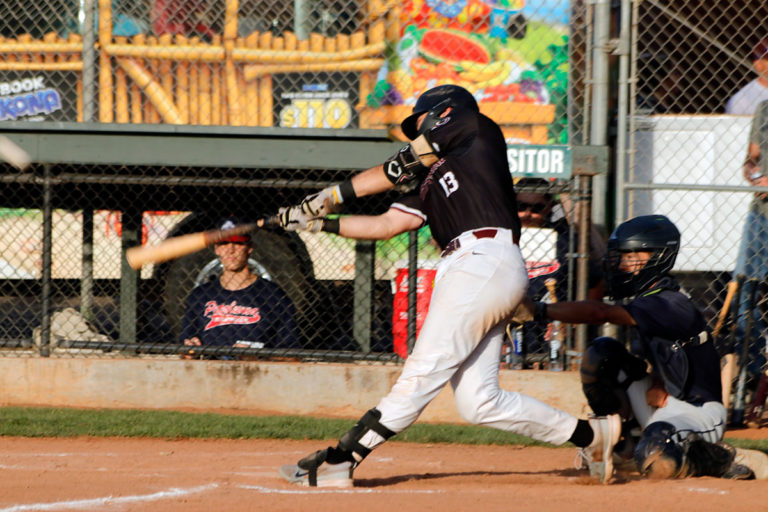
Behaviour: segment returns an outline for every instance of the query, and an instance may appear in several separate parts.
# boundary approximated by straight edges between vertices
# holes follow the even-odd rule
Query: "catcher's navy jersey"
[[[519,239],[520,227],[512,178],[509,169],[504,138],[498,125],[482,114],[466,110],[451,112],[427,133],[428,139],[436,150],[439,159],[430,169],[413,191],[398,200],[392,207],[421,216],[429,224],[433,236],[442,249],[451,240],[466,231],[486,227],[498,227],[512,230],[515,240]]]
[[[200,285],[193,289],[189,296],[180,334],[180,342],[197,336],[203,345],[233,346],[237,341],[250,342],[252,348],[300,348],[294,317],[294,310],[292,302],[279,286],[264,279],[257,279],[252,285],[240,290],[225,290],[218,280]]]
[[[679,285],[669,277],[666,277],[653,288],[624,306],[637,324],[636,328],[639,346],[633,342],[632,351],[656,365],[662,362],[652,360],[651,340],[655,338],[670,342],[697,339],[699,334],[706,329],[706,323],[701,313],[687,296],[679,291]],[[711,401],[721,402],[720,359],[713,342],[710,340],[703,343],[695,341],[686,344],[682,347],[688,359],[688,378],[685,385],[682,399],[690,403],[699,404]]]

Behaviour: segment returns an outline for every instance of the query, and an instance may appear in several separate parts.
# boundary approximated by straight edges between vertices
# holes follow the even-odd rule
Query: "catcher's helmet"
[[[603,262],[607,295],[614,299],[618,299],[634,296],[648,289],[671,270],[675,262],[680,244],[680,233],[676,226],[664,215],[648,215],[634,218],[619,225],[612,234],[607,243],[607,252]],[[653,254],[640,271],[628,272],[620,270],[621,252],[648,251]]]
[[[467,90],[459,86],[447,84],[435,87],[426,91],[420,95],[413,109],[413,113],[402,121],[401,126],[404,134],[411,140],[415,139],[419,134],[423,133],[433,126],[439,116],[446,108],[451,107],[455,109],[468,109],[479,113],[479,107],[473,95]],[[416,125],[418,117],[423,113],[434,111],[434,119],[432,123],[424,122],[418,131]]]

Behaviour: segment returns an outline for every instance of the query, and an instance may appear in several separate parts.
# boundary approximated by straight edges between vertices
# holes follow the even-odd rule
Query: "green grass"
[[[0,436],[39,437],[147,437],[171,439],[198,438],[255,439],[336,440],[354,424],[352,420],[286,416],[257,416],[138,410],[108,410],[6,407],[0,409]],[[485,445],[552,446],[525,437],[489,428],[465,425],[417,423],[392,439],[398,441],[420,443],[443,443]],[[768,452],[768,440],[727,439],[735,446]]]

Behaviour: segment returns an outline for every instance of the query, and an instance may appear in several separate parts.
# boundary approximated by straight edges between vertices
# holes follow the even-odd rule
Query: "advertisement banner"
[[[273,74],[273,86],[275,126],[293,128],[315,128],[338,129],[359,127],[358,113],[355,107],[359,101],[359,77],[357,73],[297,73]]]
[[[78,73],[70,71],[0,71],[0,121],[77,121],[77,95],[76,86],[79,77]]]

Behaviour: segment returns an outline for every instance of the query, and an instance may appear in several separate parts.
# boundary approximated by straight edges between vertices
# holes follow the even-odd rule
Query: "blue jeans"
[[[754,323],[751,332],[751,340],[747,367],[749,375],[756,375],[766,362],[765,355],[763,351],[768,325],[761,310],[757,305],[761,298],[761,293],[758,287],[761,282],[765,281],[768,273],[768,218],[757,211],[754,203],[748,213],[739,250],[736,268],[733,274],[746,276],[740,295],[736,335],[735,350],[737,355],[741,353],[741,349],[746,334],[747,318],[751,313]],[[749,298],[755,292],[755,304],[749,305]]]

